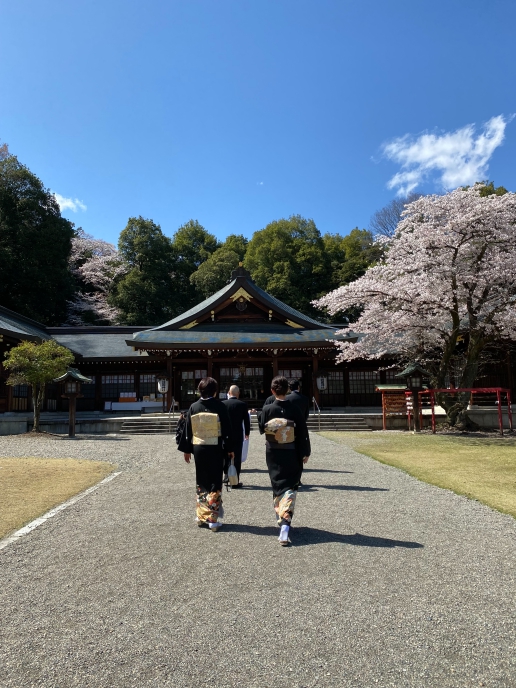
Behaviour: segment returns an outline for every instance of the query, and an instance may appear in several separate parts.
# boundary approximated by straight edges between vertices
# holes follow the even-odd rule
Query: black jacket
[[[296,450],[300,459],[311,454],[311,448],[308,429],[304,418],[299,408],[285,401],[277,400],[272,404],[267,405],[263,408],[259,418],[259,430],[262,435],[265,431],[265,426],[268,421],[274,418],[285,418],[295,421],[295,440]],[[272,451],[280,451],[277,448]],[[281,450],[282,456],[284,450]]]
[[[245,436],[250,434],[250,424],[248,408],[246,403],[234,397],[232,397],[222,402],[227,408],[232,428],[232,439],[234,444],[239,444],[243,442],[242,422],[244,425]]]
[[[187,413],[185,426],[178,445],[178,450],[187,453],[191,453],[201,449],[205,452],[211,451],[216,453],[221,450],[228,452],[233,452],[233,445],[231,423],[227,410],[223,402],[215,398],[211,397],[207,399],[201,398],[192,404]],[[221,426],[221,435],[218,440],[218,445],[193,445],[193,434],[191,416],[202,412],[212,413],[218,415]]]
[[[309,416],[310,405],[310,401],[308,397],[296,391],[293,391],[284,398],[296,406],[297,406],[303,415],[304,419],[307,420]]]

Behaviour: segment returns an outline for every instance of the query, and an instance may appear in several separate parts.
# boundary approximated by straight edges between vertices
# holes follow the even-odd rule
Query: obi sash
[[[295,422],[291,420],[283,418],[273,418],[266,423],[265,426],[266,441],[272,446],[291,445],[295,440]]]
[[[202,412],[191,416],[192,429],[193,433],[193,445],[218,445],[218,439],[221,435],[221,430],[219,417],[217,414],[205,412]]]

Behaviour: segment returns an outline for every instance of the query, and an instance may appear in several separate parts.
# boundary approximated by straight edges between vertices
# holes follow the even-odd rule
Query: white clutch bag
[[[233,459],[228,469],[228,475],[229,485],[234,486],[238,484],[238,476],[236,468],[234,465]]]

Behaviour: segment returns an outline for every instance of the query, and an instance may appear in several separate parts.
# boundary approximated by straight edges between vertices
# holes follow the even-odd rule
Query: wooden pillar
[[[316,401],[320,406],[320,398],[319,391],[317,385],[318,361],[318,354],[314,353],[312,355],[312,361],[313,383],[313,395]]]
[[[95,409],[98,410],[103,411],[104,409],[102,397],[102,376],[99,371],[95,375]]]
[[[273,377],[276,377],[278,374],[278,367],[277,350],[274,350],[273,353]]]
[[[172,365],[172,360],[171,355],[167,355],[167,373],[168,381],[167,404],[167,410],[171,409],[173,393],[173,388]],[[169,353],[171,352],[166,352]]]
[[[11,385],[7,385],[7,402],[6,409],[9,413],[13,410],[12,407],[13,401],[13,388]]]
[[[213,362],[212,358],[211,353],[208,354],[207,365],[207,373],[208,377],[211,377],[212,376],[213,366]]]

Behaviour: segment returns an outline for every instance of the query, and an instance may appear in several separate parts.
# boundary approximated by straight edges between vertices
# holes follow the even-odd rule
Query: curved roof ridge
[[[237,280],[233,279],[221,289],[203,301],[186,311],[175,317],[171,320],[163,324],[149,329],[152,330],[159,330],[178,323],[191,316],[197,315],[202,310],[218,300],[225,292],[230,290]]]
[[[254,283],[253,287],[259,294],[294,316],[317,326],[330,329],[334,329],[333,326],[314,319],[306,315],[286,304],[262,289]]]
[[[305,329],[334,329],[333,325],[319,321],[306,315],[286,304],[259,287],[252,279],[249,272],[240,265],[232,274],[232,279],[221,289],[185,312],[162,324],[148,329],[152,331],[158,331],[174,329],[183,329],[190,322],[190,327],[194,326],[196,319],[218,306],[239,289],[242,288],[260,301],[266,307],[276,312],[286,319],[286,324]]]

